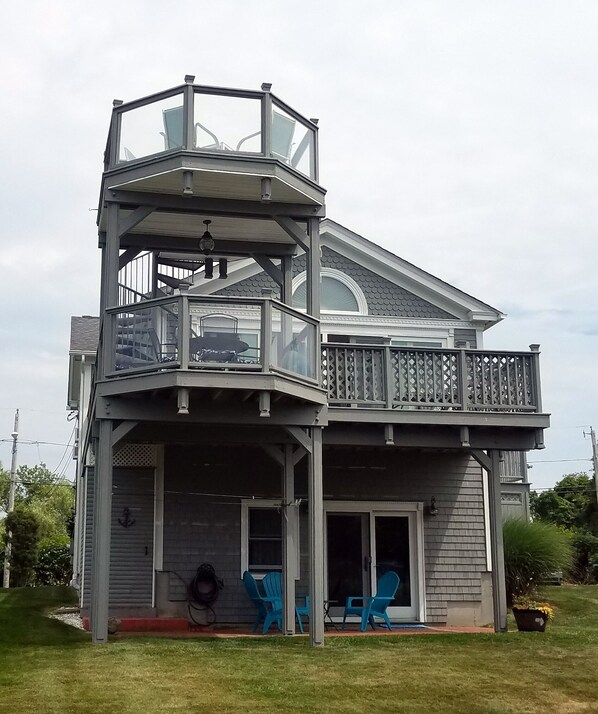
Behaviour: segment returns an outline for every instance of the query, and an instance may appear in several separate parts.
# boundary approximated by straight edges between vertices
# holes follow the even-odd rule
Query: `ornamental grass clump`
[[[524,595],[532,599],[540,583],[554,572],[567,570],[572,560],[572,549],[569,535],[557,526],[536,521],[531,522],[518,518],[511,518],[504,521],[503,529],[505,572],[508,603],[511,607],[516,599]]]

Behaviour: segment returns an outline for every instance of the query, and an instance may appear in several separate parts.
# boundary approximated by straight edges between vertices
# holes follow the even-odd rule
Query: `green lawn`
[[[498,713],[598,712],[598,586],[548,588],[544,596],[557,607],[556,619],[544,633],[400,636],[372,638],[328,638],[325,649],[311,649],[305,638],[187,640],[139,638],[119,639],[102,646],[91,646],[88,635],[41,616],[44,608],[70,601],[70,591],[58,588],[0,591],[0,712],[45,714],[74,712],[150,714],[156,712],[366,712]]]

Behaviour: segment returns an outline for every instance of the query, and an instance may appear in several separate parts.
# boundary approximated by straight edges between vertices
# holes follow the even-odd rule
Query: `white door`
[[[335,618],[342,618],[347,596],[367,596],[375,593],[378,579],[391,569],[399,575],[400,584],[395,597],[389,607],[388,613],[393,621],[418,621],[423,619],[423,582],[421,576],[423,555],[418,550],[418,545],[421,541],[421,511],[413,507],[418,504],[405,504],[410,510],[399,510],[400,503],[386,511],[387,504],[340,503],[330,503],[325,504],[326,514],[326,597],[330,604],[329,614]]]

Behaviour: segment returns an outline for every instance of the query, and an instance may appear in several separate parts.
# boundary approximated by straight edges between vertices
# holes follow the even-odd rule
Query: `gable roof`
[[[503,319],[503,313],[497,309],[427,272],[338,223],[325,218],[320,225],[321,244],[372,272],[380,276],[445,312],[459,319],[475,323],[484,330]],[[211,294],[217,291],[222,294],[228,287],[262,273],[262,268],[251,259],[240,261],[231,267],[228,278],[215,284],[211,281],[203,281],[192,290],[198,293]]]
[[[501,311],[459,289],[396,255],[386,249],[328,218],[321,223],[321,233],[324,243],[380,275],[446,311],[459,316],[463,319],[479,322],[484,330],[506,317]]]
[[[99,340],[99,326],[100,322],[99,317],[89,316],[72,316],[71,321],[70,344],[69,350],[71,353],[92,354],[96,353]]]

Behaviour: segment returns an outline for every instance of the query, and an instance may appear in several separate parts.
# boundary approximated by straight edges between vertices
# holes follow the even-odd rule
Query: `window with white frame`
[[[246,571],[251,572],[258,579],[269,572],[276,571],[281,572],[283,561],[283,518],[285,517],[280,501],[250,499],[241,502],[241,574]],[[299,533],[298,518],[293,519],[295,531],[293,539],[297,546],[297,572],[299,560]],[[295,576],[299,578],[299,571]]]
[[[352,278],[339,270],[328,268],[321,268],[320,307],[323,312],[367,314],[367,303],[360,287]],[[297,276],[293,281],[293,306],[298,309],[306,309],[307,299],[307,287],[306,272]]]

